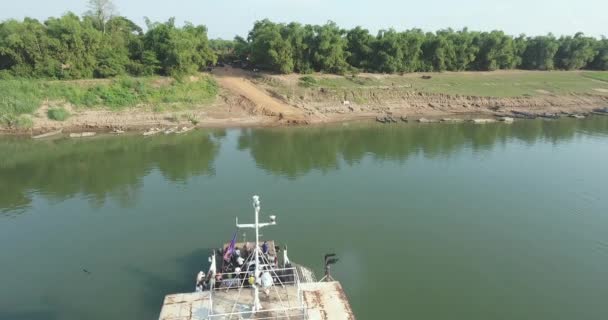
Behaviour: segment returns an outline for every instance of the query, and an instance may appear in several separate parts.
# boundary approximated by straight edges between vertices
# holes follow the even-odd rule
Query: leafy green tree
[[[583,33],[577,33],[574,37],[568,36],[559,38],[559,46],[555,56],[556,66],[557,68],[569,70],[575,70],[583,68],[593,61],[598,52],[595,43],[595,39],[583,36]]]
[[[141,69],[138,69],[137,74],[142,75],[148,76],[156,74],[160,72],[161,68],[161,64],[157,57],[156,52],[149,50],[144,50],[141,57]]]
[[[525,69],[548,70],[553,70],[555,65],[554,62],[554,58],[559,46],[558,42],[553,35],[549,34],[548,36],[539,36],[532,38],[527,38],[526,48],[522,55],[522,65]]]
[[[144,61],[143,52],[144,54],[143,31],[136,23],[124,17],[114,17],[107,22],[107,31],[104,37],[104,47],[111,47],[117,53],[115,58],[111,59],[106,63],[115,62],[122,64],[122,67],[111,68],[112,72],[106,72],[105,77],[121,74],[125,72],[135,75],[149,75],[155,72],[146,72],[145,70],[155,66],[149,65]],[[104,66],[102,57],[98,57],[98,69]],[[103,76],[102,72],[98,71],[99,76]]]
[[[516,54],[516,47],[512,37],[504,34],[502,31],[493,31],[489,33],[485,32],[481,33],[478,39],[479,50],[476,61],[476,69],[479,70],[490,70],[489,71],[501,69],[513,69],[519,64],[519,60]]]
[[[209,46],[206,27],[187,24],[182,28],[176,28],[174,17],[165,23],[153,23],[147,22],[148,26],[148,30],[144,37],[144,46],[145,50],[154,53],[155,59],[159,61],[159,69],[162,75],[180,76],[193,73],[202,69],[209,64],[215,63],[217,58]],[[153,60],[147,53],[148,59]]]
[[[269,51],[272,50],[271,46],[281,37],[279,29],[276,24],[266,19],[261,21],[256,21],[253,28],[248,35],[248,40],[250,44],[251,54],[251,62],[264,69],[271,69],[274,67],[274,63],[270,57]]]
[[[408,72],[414,72],[419,70],[422,65],[422,46],[424,42],[424,34],[422,30],[418,29],[412,29],[399,34],[401,42],[402,50],[404,54],[403,65],[403,71]]]
[[[608,70],[608,39],[603,38],[599,41],[597,41],[595,46],[598,53],[594,58],[594,60],[589,64],[589,68],[597,70]]]
[[[477,42],[478,41],[479,33],[474,32],[470,32],[465,27],[464,29],[456,32],[451,32],[446,35],[451,44],[452,52],[452,58],[449,64],[452,71],[463,71],[472,69],[472,64],[475,60],[480,49]]]
[[[54,58],[61,63],[61,67],[60,78],[70,79],[85,78],[89,78],[93,77],[97,62],[96,59],[96,53],[101,49],[103,41],[102,32],[96,29],[89,19],[82,21],[79,17],[72,13],[68,13],[60,18],[51,18],[46,21],[47,31],[48,36],[52,38],[51,44],[49,50]]]
[[[347,43],[347,50],[350,54],[346,61],[353,67],[364,70],[368,70],[375,69],[372,61],[374,57],[376,46],[374,37],[370,34],[368,30],[358,26],[355,28],[348,31],[346,35]]]
[[[199,25],[196,26],[189,23],[185,23],[187,24],[183,27],[183,31],[188,35],[183,37],[189,39],[188,43],[193,45],[194,51],[192,58],[192,60],[197,66],[199,71],[205,68],[206,66],[214,64],[217,62],[217,57],[209,45],[209,41],[207,33],[208,31],[206,27],[207,26]]]
[[[0,70],[10,70],[15,76],[32,77],[49,77],[56,78],[61,76],[61,64],[57,58],[51,55],[53,48],[59,45],[58,41],[48,36],[46,26],[34,19],[25,18],[23,22],[14,20],[10,20],[0,23]]]
[[[473,32],[465,28],[459,31],[447,29],[424,33],[416,28],[400,32],[393,29],[381,30],[375,37],[361,27],[344,30],[331,21],[323,25],[311,25],[275,23],[267,19],[256,22],[246,39],[237,36],[232,40],[208,40],[206,26],[187,23],[182,27],[176,26],[174,18],[162,24],[146,21],[148,27],[146,32],[127,18],[118,16],[111,0],[89,0],[89,11],[81,18],[71,12],[42,22],[30,18],[0,22],[0,72],[5,76],[69,79],[96,77],[113,77],[125,74],[138,75],[156,74],[178,76],[197,72],[220,59],[224,61],[243,60],[263,69],[283,73],[316,71],[341,74],[353,70],[392,73],[427,71],[491,70],[521,68],[539,70],[563,69],[568,70],[588,69],[608,70],[608,40],[586,37],[581,33],[556,39],[553,35],[533,37],[506,35],[503,31]]]
[[[517,61],[516,60],[517,63],[516,68],[522,68],[523,60],[523,56],[527,48],[528,43],[525,35],[524,34],[520,34],[517,38],[514,38],[514,48]]]
[[[440,72],[448,70],[448,63],[452,60],[449,60],[450,53],[454,52],[451,44],[445,34],[440,34],[426,33],[424,43],[422,44],[423,60],[423,64],[419,71],[436,71]]]
[[[96,56],[97,64],[94,73],[96,77],[104,78],[118,76],[124,74],[126,71],[126,66],[129,62],[128,56],[124,49],[116,50],[110,46],[104,46],[97,52]]]
[[[95,71],[95,76],[104,78],[122,75],[129,71],[130,73],[140,75],[141,63],[141,58],[143,47],[142,37],[143,33],[141,28],[131,21],[123,17],[115,17],[106,22],[106,32],[103,36],[103,42],[100,50],[96,53],[97,65]]]
[[[249,60],[250,58],[250,54],[251,50],[249,42],[247,40],[240,36],[236,36],[233,41],[234,45],[234,53],[237,58],[243,60]]]
[[[313,71],[311,58],[312,54],[312,48],[314,36],[314,31],[312,25],[307,25],[303,26],[298,23],[290,23],[282,28],[282,37],[290,43],[292,51],[293,67],[294,71],[302,73],[309,73]]]
[[[346,72],[349,68],[347,60],[349,54],[347,51],[347,39],[344,37],[345,31],[339,28],[335,22],[330,21],[322,26],[315,26],[314,29],[316,35],[314,39],[312,61],[316,70],[321,71],[340,74]]]
[[[422,54],[422,47],[425,37],[421,30],[415,29],[402,32],[397,32],[392,29],[380,31],[374,43],[375,54],[374,65],[376,71],[391,73],[400,72],[413,72],[419,70],[422,64],[421,58]]]
[[[209,39],[209,45],[210,49],[216,54],[218,61],[226,62],[238,59],[237,58],[234,52],[235,43],[233,40],[217,39]]]
[[[283,26],[265,19],[261,21],[257,21],[249,35],[249,40],[251,44],[251,61],[260,67],[283,73],[288,73],[293,72],[294,68],[293,53],[291,43],[285,39],[281,33]]]
[[[403,64],[405,56],[400,38],[400,34],[393,29],[379,31],[374,45],[375,57],[374,62],[375,70],[386,73],[403,72],[404,68]]]
[[[443,67],[442,65],[441,69],[437,68],[439,65],[434,66],[437,71],[446,71],[444,70],[453,71],[458,70],[458,62],[459,60],[457,43],[458,41],[459,35],[450,28],[446,29],[440,30],[435,33],[435,40],[437,45],[438,45],[435,58],[435,62],[442,61]],[[431,55],[431,65],[433,65],[432,61],[433,57]]]

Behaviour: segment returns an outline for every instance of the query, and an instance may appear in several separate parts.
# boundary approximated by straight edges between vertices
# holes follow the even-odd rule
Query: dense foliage
[[[569,70],[585,69],[608,70],[608,40],[586,37],[582,33],[557,38],[552,35],[532,37],[508,35],[501,31],[482,32],[446,29],[435,32],[426,32],[416,29],[400,32],[393,29],[382,30],[375,36],[361,26],[350,30],[340,29],[333,21],[323,25],[303,25],[296,23],[284,24],[263,20],[255,23],[246,41],[240,38],[231,45],[224,41],[224,48],[235,47],[238,40],[240,50],[224,56],[239,60],[249,59],[254,66],[277,72],[285,73],[294,72],[307,73],[313,71],[340,73],[361,71],[391,73],[426,71],[485,71],[520,68],[525,69],[552,70],[556,69]]]
[[[23,77],[60,79],[105,78],[128,74],[137,76],[154,74],[176,76],[195,73],[219,61],[234,62],[280,73],[309,73],[315,71],[341,74],[360,71],[390,73],[425,71],[497,70],[501,69],[570,70],[585,69],[608,70],[608,40],[586,37],[582,33],[557,38],[553,35],[530,37],[508,35],[500,31],[482,32],[448,29],[431,32],[414,29],[404,31],[382,30],[375,36],[361,26],[347,31],[332,22],[320,25],[285,24],[262,20],[255,23],[247,38],[237,37],[233,40],[208,40],[206,26],[196,26],[188,23],[181,27],[176,26],[174,19],[161,23],[146,22],[146,31],[125,17],[117,16],[111,0],[89,0],[90,9],[82,18],[70,12],[58,18],[50,18],[43,22],[27,17],[23,21],[9,20],[0,23],[0,77]]]
[[[177,27],[172,19],[164,23],[148,23],[146,32],[125,17],[113,16],[106,12],[108,0],[94,0],[90,2],[98,7],[82,18],[70,12],[59,18],[50,18],[42,23],[34,19],[26,18],[22,21],[8,20],[0,23],[0,77],[8,76],[65,79],[75,79],[96,77],[103,78],[129,74],[138,76],[155,74],[177,76],[194,73],[216,62],[216,56],[209,44],[206,27],[187,24],[182,27]]]
[[[65,108],[59,107],[61,108],[50,108],[47,112],[48,118],[57,121],[64,121],[68,119],[70,115],[70,114]]]

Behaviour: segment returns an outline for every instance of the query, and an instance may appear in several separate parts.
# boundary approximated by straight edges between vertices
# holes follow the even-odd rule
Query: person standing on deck
[[[196,292],[200,292],[204,290],[205,274],[203,271],[200,271],[197,275],[196,282],[196,286],[195,290]]]
[[[216,288],[224,287],[223,286],[223,275],[222,273],[218,273],[215,275],[215,279],[214,283]]]
[[[273,279],[271,275],[268,271],[264,271],[261,276],[261,285],[264,291],[267,296],[270,294],[270,288],[273,284]]]

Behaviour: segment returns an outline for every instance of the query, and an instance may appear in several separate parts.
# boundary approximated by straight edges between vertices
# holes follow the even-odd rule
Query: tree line
[[[404,31],[382,30],[375,35],[360,26],[346,31],[331,21],[323,25],[304,25],[297,23],[277,23],[267,20],[257,21],[246,38],[237,36],[234,40],[208,40],[206,26],[187,23],[181,27],[176,26],[174,18],[162,23],[146,21],[146,31],[126,17],[113,15],[110,0],[90,0],[91,10],[81,17],[70,12],[58,18],[50,18],[43,22],[27,17],[23,21],[9,20],[0,23],[0,76],[66,79],[115,77],[126,74],[137,76],[155,75],[179,76],[201,71],[219,61],[230,62],[237,60],[254,67],[280,73],[299,73],[322,72],[339,74],[361,72],[396,73],[442,71],[487,71],[505,69],[554,70],[574,70],[583,69],[608,70],[608,39],[589,37],[581,33],[570,36],[556,37],[552,35],[529,37],[522,35],[515,37],[500,31],[484,32],[448,29],[431,32],[414,29]]]
[[[359,71],[389,73],[444,71],[487,71],[518,68],[533,70],[572,70],[585,69],[608,70],[608,38],[596,39],[577,32],[574,36],[562,36],[558,38],[552,35],[529,37],[522,35],[515,37],[500,31],[483,32],[447,29],[434,32],[424,32],[418,28],[400,32],[393,29],[383,30],[374,35],[360,26],[349,30],[342,29],[332,21],[322,25],[304,25],[297,23],[275,23],[268,20],[257,21],[246,39],[236,37],[232,43],[232,55],[238,58],[249,58],[253,64],[276,72],[285,73],[295,72],[304,73],[315,71],[333,73],[355,72]]]
[[[217,56],[210,47],[206,27],[201,25],[186,24],[182,27],[177,27],[173,18],[164,23],[152,22],[146,19],[146,31],[127,18],[114,15],[111,0],[91,0],[89,3],[91,10],[81,18],[73,13],[68,13],[58,18],[50,18],[43,22],[26,17],[23,21],[9,20],[0,23],[0,77],[4,75],[22,77],[68,79],[115,77],[126,74],[141,76],[156,74],[174,76],[194,73],[216,62]]]

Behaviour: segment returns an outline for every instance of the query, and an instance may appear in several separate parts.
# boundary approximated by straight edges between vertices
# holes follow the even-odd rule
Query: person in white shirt
[[[203,271],[201,271],[197,274],[196,281],[196,286],[195,291],[198,292],[202,292],[204,288],[205,274]]]
[[[270,293],[270,288],[273,284],[273,280],[271,275],[268,271],[264,271],[261,276],[261,285],[266,295],[269,295]]]

